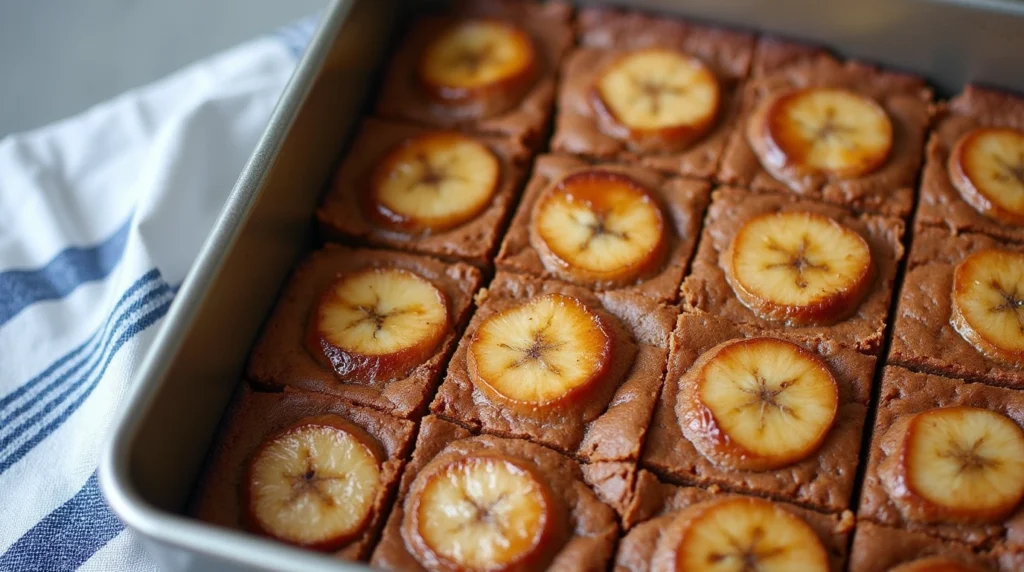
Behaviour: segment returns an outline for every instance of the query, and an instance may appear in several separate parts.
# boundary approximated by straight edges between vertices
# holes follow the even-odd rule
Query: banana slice
[[[1001,414],[987,410],[969,407],[951,407],[924,411],[893,425],[885,437],[885,442],[898,443],[897,448],[880,463],[879,470],[885,488],[907,518],[924,522],[946,522],[979,523],[998,522],[1013,512],[1024,496],[1024,432],[1013,420]]]
[[[618,58],[602,72],[596,81],[592,94],[593,105],[604,130],[621,139],[653,143],[673,149],[684,148],[705,134],[714,123],[719,109],[721,96],[719,84],[714,74],[701,60],[679,51],[663,48],[647,48],[629,52]]]
[[[548,190],[537,202],[532,213],[531,235],[545,267],[569,281],[590,285],[623,285],[658,267],[663,259],[667,244],[664,219],[659,204],[646,188],[626,175],[608,171],[590,170],[572,174]]]
[[[861,235],[830,218],[809,212],[782,212],[762,215],[749,220],[737,233],[725,255],[727,267],[726,277],[740,301],[762,318],[781,321],[789,325],[828,324],[843,319],[853,312],[872,284],[873,266],[869,246]]]
[[[483,320],[471,338],[467,359],[469,373],[475,385],[491,398],[516,406],[545,409],[583,400],[596,389],[607,376],[613,356],[613,336],[604,319],[576,298],[560,294],[547,294],[494,314]]]
[[[1008,224],[1024,225],[1024,132],[1008,128],[980,128],[967,133],[957,142],[949,158],[948,167],[951,182],[958,189],[965,201],[986,216]]]
[[[499,184],[501,173],[499,160],[486,145],[470,137],[455,132],[434,132],[405,140],[387,155],[378,165],[372,178],[370,197],[371,209],[376,218],[382,225],[401,232],[442,232],[458,226],[476,217],[490,202]]]
[[[983,572],[983,570],[971,565],[955,560],[943,557],[934,556],[922,558],[896,566],[890,569],[889,572]]]
[[[761,572],[803,571],[810,572],[831,570],[828,554],[814,530],[801,518],[765,500],[747,497],[728,497],[691,506],[680,513],[676,518],[679,534],[664,534],[659,538],[651,572],[726,572],[755,570]]]
[[[343,378],[372,383],[389,380],[404,375],[432,355],[450,327],[447,298],[432,283],[411,272],[400,269],[376,268],[343,275],[326,290],[314,308],[308,324],[307,344],[313,355]]]
[[[336,550],[359,535],[366,526],[380,488],[380,464],[383,457],[376,442],[360,428],[335,414],[305,419],[269,438],[263,442],[249,463],[244,493],[250,524],[259,532],[286,542],[326,551]]]
[[[733,469],[758,471],[780,468],[804,459],[818,449],[833,425],[838,409],[838,386],[830,370],[817,356],[790,342],[774,338],[752,338],[725,342],[706,352],[684,376],[677,413],[684,435],[707,458],[715,464]]]
[[[771,172],[793,171],[799,174],[818,173],[841,178],[854,178],[873,172],[886,162],[893,147],[893,126],[884,109],[872,99],[848,90],[835,88],[806,88],[785,93],[762,104],[755,112],[748,127],[748,136],[763,165]]]
[[[430,569],[485,571],[529,570],[541,564],[554,531],[557,516],[549,487],[530,470],[518,462],[498,457],[467,457],[449,463],[418,477],[406,508],[405,527],[417,558]]]
[[[472,106],[479,109],[479,115],[486,116],[501,112],[515,104],[532,85],[539,71],[538,56],[532,39],[526,32],[511,23],[488,19],[467,19],[450,26],[426,47],[418,66],[419,81],[428,95],[441,104],[456,106]]]
[[[951,324],[962,337],[982,353],[994,359],[1016,366],[1024,365],[1024,254],[994,249],[987,249],[976,252],[965,259],[955,268],[953,280]]]

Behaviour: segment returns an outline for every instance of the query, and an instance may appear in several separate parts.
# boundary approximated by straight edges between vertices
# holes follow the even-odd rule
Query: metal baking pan
[[[142,364],[111,441],[106,445],[100,470],[101,489],[113,510],[142,540],[164,570],[362,570],[366,567],[196,521],[182,514],[222,414],[239,379],[251,344],[295,261],[314,244],[313,212],[318,198],[359,117],[390,44],[391,32],[417,2],[396,0],[333,0],[272,118],[171,309],[164,326]],[[1024,3],[1015,0],[654,0],[614,3],[802,39],[831,47],[839,53],[922,74],[945,95],[957,92],[965,82],[974,81],[1024,91]]]

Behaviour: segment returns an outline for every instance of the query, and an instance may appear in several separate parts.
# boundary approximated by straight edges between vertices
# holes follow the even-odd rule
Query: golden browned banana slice
[[[662,534],[655,549],[651,572],[740,572],[754,570],[761,572],[786,572],[793,571],[814,572],[831,570],[828,554],[814,530],[801,518],[766,500],[748,497],[728,497],[691,506],[681,512],[672,527],[675,534]]]
[[[243,491],[249,524],[257,531],[286,542],[326,551],[336,550],[359,535],[367,523],[380,488],[380,464],[383,457],[378,444],[360,428],[335,414],[305,419],[265,440],[250,461]]]
[[[713,72],[700,60],[683,52],[666,48],[645,48],[626,53],[615,60],[597,78],[592,93],[593,104],[603,129],[618,138],[657,145],[663,149],[678,149],[686,147],[706,133],[714,123],[719,109],[721,96],[719,84]]]
[[[310,316],[307,333],[307,346],[315,357],[335,370],[339,376],[349,381],[369,383],[393,379],[406,374],[430,356],[446,335],[450,326],[447,300],[444,294],[427,280],[407,270],[388,268],[374,268],[340,276],[324,293]]]
[[[969,407],[951,407],[928,410],[903,419],[893,425],[885,435],[883,445],[895,446],[879,466],[881,480],[888,493],[907,518],[923,522],[950,522],[977,523],[998,522],[1014,511],[1024,495],[1024,432],[1014,421],[1003,415],[989,410]]]
[[[539,71],[538,56],[532,39],[526,32],[511,23],[492,19],[468,19],[456,23],[445,30],[426,47],[418,66],[418,75],[421,84],[430,97],[442,104],[472,108],[475,115],[486,116],[501,112],[515,104],[532,85]]]
[[[725,342],[704,353],[683,378],[677,413],[684,435],[704,456],[717,465],[734,469],[759,471],[784,467],[807,457],[819,448],[833,425],[838,409],[838,388],[831,371],[820,358],[793,343],[775,338],[751,338]]]
[[[752,146],[765,168],[778,178],[788,179],[790,174],[798,176],[815,173],[842,178],[858,177],[872,172],[885,163],[891,151],[893,142],[893,126],[884,109],[873,99],[845,89],[833,88],[807,88],[784,93],[761,104],[751,118],[747,134]]]
[[[609,171],[591,170],[570,175],[548,190],[537,202],[532,213],[531,238],[546,267],[567,280],[588,285],[609,286],[626,284],[657,268],[663,260],[667,244],[664,218],[659,204],[645,187],[626,175]]]
[[[896,566],[890,569],[889,572],[983,572],[983,570],[977,567],[960,561],[938,556],[922,558]]]
[[[458,226],[476,217],[490,203],[501,177],[500,163],[494,153],[483,143],[468,136],[453,132],[433,132],[405,140],[383,158],[377,167],[372,178],[369,200],[372,214],[382,225],[401,232],[442,232]]]
[[[854,311],[872,284],[873,265],[869,246],[861,235],[830,218],[809,212],[782,212],[758,216],[746,222],[736,235],[725,255],[726,277],[740,301],[762,318],[781,321],[789,325],[828,324],[843,319]]]
[[[949,158],[948,167],[951,182],[958,189],[965,201],[986,216],[1008,224],[1024,225],[1024,132],[1008,128],[979,128],[966,133],[956,144]]]
[[[418,476],[406,505],[404,530],[417,558],[430,569],[477,571],[527,571],[544,562],[558,517],[549,487],[532,471],[518,462],[503,457],[466,457],[436,468]]]
[[[996,249],[986,249],[968,256],[955,268],[953,280],[951,324],[963,338],[984,354],[992,358],[1014,366],[1024,365],[1024,254]]]
[[[603,318],[576,298],[561,294],[546,294],[489,316],[481,322],[471,339],[467,357],[469,373],[475,385],[490,397],[514,406],[533,408],[545,408],[584,401],[607,377],[614,353],[613,333]]]

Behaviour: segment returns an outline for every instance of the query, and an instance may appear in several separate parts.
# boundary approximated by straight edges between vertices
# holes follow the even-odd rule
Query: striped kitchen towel
[[[187,68],[155,84],[125,94],[73,118],[39,130],[0,140],[0,543],[0,571],[153,570],[153,564],[103,501],[97,486],[96,469],[101,445],[108,432],[113,414],[131,385],[137,364],[152,339],[250,153],[314,28],[315,19],[309,19]]]

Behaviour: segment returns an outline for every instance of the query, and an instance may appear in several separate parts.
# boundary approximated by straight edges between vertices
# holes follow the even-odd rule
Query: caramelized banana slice
[[[509,22],[487,19],[470,19],[455,23],[427,46],[418,66],[419,80],[427,94],[442,105],[472,109],[472,114],[481,117],[493,115],[506,110],[516,104],[535,81],[540,69],[537,52],[532,39],[526,32]]]
[[[751,338],[725,342],[703,354],[683,378],[677,413],[684,435],[711,462],[727,468],[756,471],[781,468],[806,458],[819,448],[833,425],[838,409],[838,388],[832,373],[818,357],[793,343],[774,338]]]
[[[552,539],[556,515],[549,486],[529,469],[518,462],[506,458],[479,456],[456,460],[419,476],[406,507],[407,530],[411,530],[413,552],[419,560],[431,569],[478,571],[526,571],[542,560]]]
[[[470,137],[455,132],[434,132],[405,140],[387,155],[379,164],[372,177],[370,199],[372,213],[382,225],[401,232],[444,232],[475,218],[491,201],[500,181],[501,173],[499,160],[486,145]]]
[[[627,176],[609,171],[591,170],[572,174],[547,191],[537,202],[532,213],[531,237],[546,267],[564,279],[583,284],[605,286],[631,283],[661,264],[666,250],[665,222],[659,205],[646,188]]]
[[[410,271],[399,269],[375,268],[341,276],[322,295],[310,318],[307,333],[307,346],[312,354],[346,380],[370,383],[394,379],[407,373],[432,355],[450,328],[447,298],[432,283]]]
[[[982,214],[1006,224],[1024,225],[1024,132],[1008,128],[979,128],[966,133],[956,144],[949,158],[948,169],[951,181],[966,201]]]
[[[823,174],[840,178],[854,178],[873,172],[887,161],[893,145],[893,126],[884,109],[872,99],[848,90],[835,88],[807,88],[782,94],[763,103],[754,114],[748,127],[748,137],[763,166],[777,178],[788,179],[787,175]]]
[[[735,236],[726,255],[727,279],[740,301],[762,318],[781,321],[789,325],[827,324],[844,319],[854,311],[871,287],[873,275],[873,265],[869,246],[861,235],[830,218],[809,212],[783,212],[762,215],[749,220]]]
[[[646,48],[625,53],[607,67],[596,80],[592,100],[603,129],[616,137],[641,143],[657,144],[663,148],[674,149],[685,148],[705,134],[714,123],[719,109],[721,96],[719,84],[714,74],[702,61],[683,52],[664,48]]]
[[[1024,254],[996,249],[986,249],[970,255],[955,268],[953,280],[951,324],[962,337],[982,353],[996,360],[1016,366],[1024,365]]]
[[[252,527],[265,534],[283,541],[324,551],[334,551],[358,536],[366,526],[380,487],[380,465],[382,456],[375,441],[360,428],[335,414],[305,419],[264,441],[250,461],[244,488],[245,504]]]
[[[1000,521],[1013,512],[1024,496],[1024,432],[1014,421],[1003,415],[989,410],[969,407],[951,407],[930,410],[916,414],[893,425],[886,434],[886,440],[897,443],[897,449],[887,456],[879,466],[882,484],[907,518],[923,522],[995,523]]]

